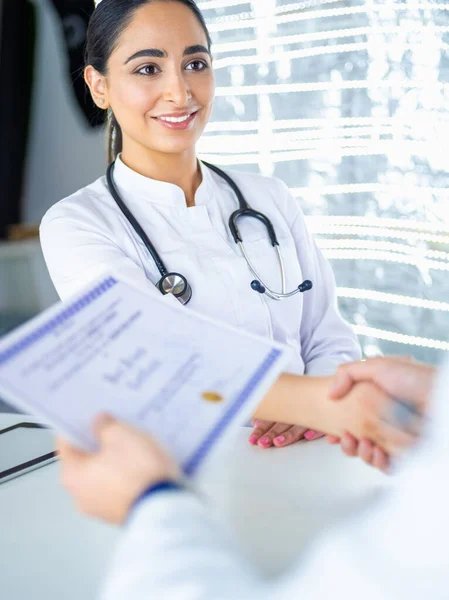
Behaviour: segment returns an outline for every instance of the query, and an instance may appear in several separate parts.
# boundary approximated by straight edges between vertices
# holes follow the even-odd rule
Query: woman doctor
[[[360,350],[355,336],[338,313],[333,273],[307,230],[301,209],[280,180],[249,173],[235,172],[218,173],[197,159],[195,146],[209,119],[213,104],[215,86],[209,34],[202,16],[193,0],[102,0],[92,15],[88,31],[85,78],[96,105],[108,111],[110,123],[109,148],[110,173],[53,206],[43,218],[40,231],[42,247],[51,278],[61,298],[67,297],[107,270],[153,294],[175,291],[187,310],[192,309],[249,332],[289,345],[294,355],[288,370],[296,374],[331,375],[341,363],[360,358]],[[304,438],[313,439],[321,434],[281,423],[259,422],[249,441],[262,447],[284,446]],[[229,227],[230,215],[239,208],[239,190],[250,208],[264,215],[242,216],[235,221],[244,246],[238,244]],[[273,227],[285,268],[285,282],[282,277],[276,245],[272,246],[270,223]],[[182,275],[163,280],[159,260],[167,271]],[[178,298],[170,293],[162,297],[175,304]],[[311,280],[313,288],[306,281],[301,294],[296,288],[305,280]],[[151,256],[148,241],[157,252],[156,260]],[[275,299],[280,291],[286,292],[281,300]]]

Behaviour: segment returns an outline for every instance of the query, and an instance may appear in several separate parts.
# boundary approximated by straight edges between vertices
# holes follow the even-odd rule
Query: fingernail
[[[257,442],[259,438],[255,435],[254,434],[249,437],[249,443],[253,445],[257,444]]]
[[[274,441],[279,444],[283,444],[285,441],[285,437],[283,436],[279,436],[275,438]]]
[[[253,424],[254,427],[256,427],[260,424],[260,420],[256,419]]]
[[[263,445],[264,446],[268,446],[270,442],[270,441],[267,437],[263,437],[265,438],[260,439],[259,444]]]
[[[317,432],[310,430],[305,433],[304,437],[309,441],[313,440],[317,436]]]

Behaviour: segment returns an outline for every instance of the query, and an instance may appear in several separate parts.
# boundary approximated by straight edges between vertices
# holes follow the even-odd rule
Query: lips
[[[183,130],[187,129],[194,120],[198,112],[199,111],[195,111],[190,113],[175,113],[166,115],[162,115],[157,117],[153,117],[156,122],[169,129],[176,130]]]

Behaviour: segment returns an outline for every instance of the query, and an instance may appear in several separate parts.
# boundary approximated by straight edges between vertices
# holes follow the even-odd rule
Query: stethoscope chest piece
[[[163,295],[171,294],[184,305],[188,303],[192,296],[192,289],[185,277],[178,273],[171,272],[164,275],[157,284],[157,286]]]

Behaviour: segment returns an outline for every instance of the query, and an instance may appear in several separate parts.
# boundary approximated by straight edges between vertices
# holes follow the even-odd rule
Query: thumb
[[[88,455],[83,451],[75,447],[68,441],[64,438],[58,436],[55,440],[55,450],[59,457],[66,462],[70,460],[81,459]]]
[[[372,359],[349,362],[340,365],[334,377],[334,379],[328,393],[329,397],[333,399],[339,399],[346,395],[357,382],[366,381],[371,381],[378,384],[379,374],[385,369],[385,365],[389,364],[389,361],[384,358],[372,358]]]
[[[111,426],[117,422],[115,418],[111,415],[107,413],[100,413],[95,417],[92,428],[96,439],[101,443],[104,441],[104,437],[105,433]]]
[[[339,399],[344,397],[352,388],[355,382],[348,371],[340,368],[335,375],[331,385],[328,391],[329,398],[334,399]]]

